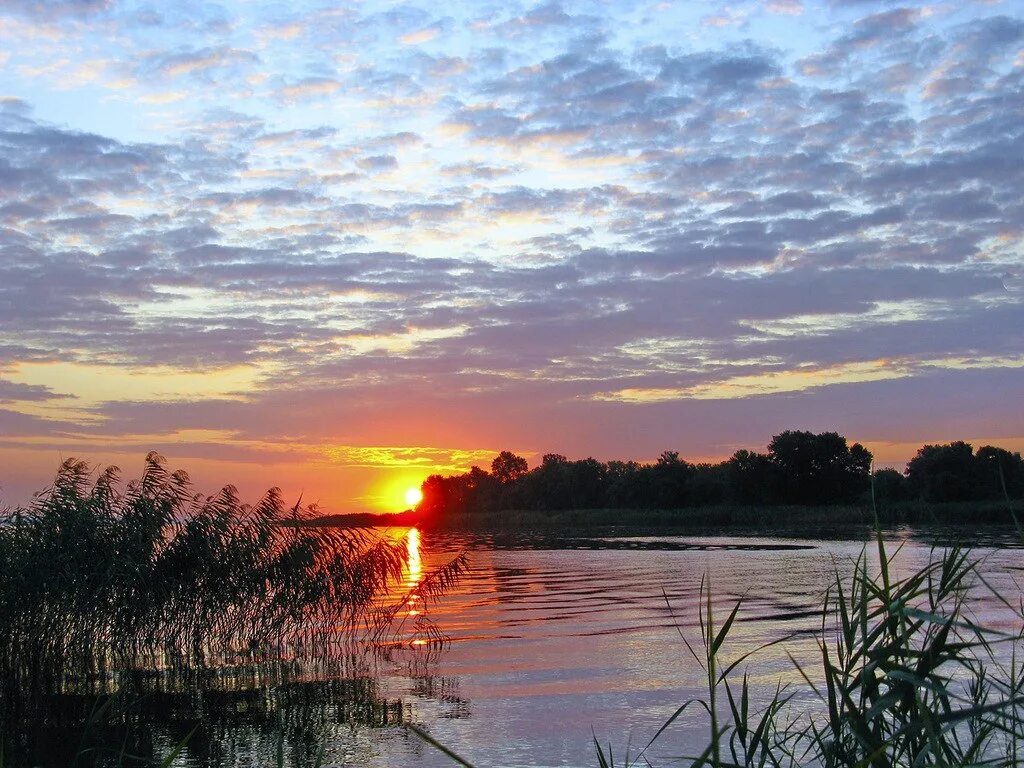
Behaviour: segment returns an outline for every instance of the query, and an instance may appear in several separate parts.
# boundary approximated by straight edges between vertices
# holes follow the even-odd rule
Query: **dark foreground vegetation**
[[[979,563],[963,550],[952,548],[902,579],[879,535],[876,559],[865,549],[848,578],[838,571],[823,606],[820,631],[815,635],[821,665],[805,666],[789,655],[802,684],[778,684],[767,696],[757,693],[757,677],[744,670],[766,646],[730,653],[727,639],[742,610],[742,599],[723,617],[715,615],[711,583],[703,582],[698,641],[680,628],[681,641],[704,673],[707,685],[705,698],[682,702],[642,749],[615,749],[594,739],[598,768],[620,766],[686,765],[713,768],[886,768],[927,766],[1008,768],[1024,764],[1024,615],[1017,596],[1003,596],[991,589],[978,571]],[[705,747],[683,756],[659,757],[658,741],[688,711],[704,719],[709,732]],[[979,625],[970,602],[980,597],[995,598],[1014,619],[996,628]],[[425,730],[409,725],[418,736],[449,755],[456,763],[472,768],[471,763],[435,740]],[[768,643],[774,645],[796,639],[791,635]]]
[[[549,453],[532,470],[523,458],[505,450],[494,459],[488,472],[476,466],[462,475],[429,477],[422,485],[423,499],[416,510],[428,525],[502,525],[502,519],[520,519],[522,523],[578,518],[584,525],[596,510],[611,525],[650,525],[653,521],[670,519],[673,525],[777,524],[822,519],[824,510],[833,509],[840,519],[830,522],[866,522],[874,519],[873,507],[892,522],[930,521],[953,512],[973,516],[975,522],[1008,521],[1001,499],[1024,499],[1024,461],[1020,454],[987,445],[975,452],[967,442],[922,446],[903,473],[888,468],[872,472],[872,454],[863,447],[836,433],[788,431],[775,436],[763,454],[743,449],[719,464],[691,464],[674,452],[664,452],[655,463],[569,459]]]
[[[114,467],[95,476],[83,462],[64,461],[53,484],[26,507],[4,511],[0,529],[0,761],[37,765],[70,746],[55,736],[52,727],[83,731],[97,709],[123,712],[122,722],[135,741],[148,708],[132,698],[131,690],[182,714],[184,721],[202,721],[200,707],[213,714],[226,702],[252,700],[264,710],[275,706],[263,697],[268,680],[281,680],[294,691],[340,699],[355,690],[361,697],[348,703],[362,719],[390,718],[361,687],[302,686],[301,664],[311,661],[331,666],[318,670],[331,676],[351,673],[356,641],[386,642],[410,596],[402,585],[408,550],[405,542],[380,539],[369,530],[307,527],[316,509],[285,505],[275,488],[253,505],[242,503],[231,485],[211,497],[195,493],[186,473],[169,471],[161,457],[150,453],[141,478],[122,487]],[[424,577],[413,589],[420,602],[447,589],[466,567],[462,557]],[[428,640],[437,638],[436,631],[420,613],[417,628]],[[50,726],[47,737],[33,740],[35,727]],[[116,690],[124,694],[114,702],[103,698]],[[138,745],[151,751],[160,744]]]
[[[51,487],[27,507],[8,511],[0,529],[0,660],[6,667],[29,659],[40,668],[54,668],[96,651],[132,658],[142,654],[167,654],[201,661],[206,650],[272,648],[284,643],[322,639],[325,628],[354,627],[370,618],[380,596],[401,583],[408,550],[404,543],[378,539],[362,529],[309,528],[300,524],[316,513],[298,506],[285,506],[276,488],[253,505],[241,503],[232,485],[212,496],[196,495],[185,472],[169,472],[160,456],[149,454],[142,477],[119,491],[116,468],[107,469],[94,480],[86,464],[66,460]]]

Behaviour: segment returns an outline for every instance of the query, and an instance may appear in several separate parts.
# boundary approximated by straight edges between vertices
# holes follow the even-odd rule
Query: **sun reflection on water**
[[[406,585],[410,592],[408,599],[408,616],[414,618],[421,614],[420,604],[420,596],[414,592],[419,583],[422,576],[422,562],[420,548],[420,534],[417,528],[411,528],[406,535],[407,549],[407,563],[408,573]],[[414,638],[412,645],[420,644]]]
[[[419,583],[422,576],[422,563],[420,551],[420,533],[417,528],[411,528],[408,532],[406,537],[407,547],[407,559],[408,575],[407,582],[408,586],[412,587]]]

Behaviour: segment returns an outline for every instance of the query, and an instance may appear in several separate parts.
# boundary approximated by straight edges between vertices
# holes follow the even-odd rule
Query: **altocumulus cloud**
[[[189,455],[246,461],[394,462],[407,455],[446,467],[495,447],[647,457],[673,445],[703,456],[720,454],[789,426],[845,429],[865,441],[1024,437],[1004,408],[1024,391],[1024,307],[1021,240],[1024,205],[1024,22],[1008,4],[921,9],[868,4],[748,4],[737,10],[687,4],[640,8],[593,2],[517,4],[485,12],[471,3],[438,13],[427,3],[339,10],[297,6],[286,13],[181,7],[161,12],[105,2],[54,3],[0,2],[0,35],[9,54],[0,81],[0,415],[5,445],[44,452],[164,441]],[[47,61],[83,65],[108,59],[112,34],[124,50],[99,76],[58,83]],[[160,383],[144,396],[120,383],[145,371]]]

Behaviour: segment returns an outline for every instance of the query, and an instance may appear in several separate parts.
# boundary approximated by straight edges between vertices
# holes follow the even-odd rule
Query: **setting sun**
[[[423,495],[420,489],[416,487],[411,487],[406,490],[404,498],[407,505],[414,507],[422,501]]]

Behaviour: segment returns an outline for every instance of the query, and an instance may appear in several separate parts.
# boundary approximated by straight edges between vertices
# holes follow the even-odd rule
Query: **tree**
[[[467,491],[466,475],[451,476],[447,477],[435,474],[428,477],[421,485],[422,499],[417,506],[417,510],[431,514],[439,513],[444,514],[462,514],[468,510],[473,501]]]
[[[777,500],[780,481],[778,468],[767,455],[742,449],[734,454],[727,463],[727,483],[730,490],[729,495],[734,502],[745,504],[770,504]]]
[[[849,449],[849,454],[848,471],[855,477],[859,479],[865,479],[869,477],[873,460],[873,455],[864,446],[859,443],[854,443]]]
[[[722,503],[726,498],[728,490],[728,464],[723,462],[718,464],[701,463],[693,466],[687,485],[687,499],[689,504],[696,507],[709,506]]]
[[[502,485],[510,484],[527,473],[528,465],[527,460],[508,451],[501,451],[491,463],[491,475]]]
[[[607,470],[606,465],[591,457],[570,463],[569,483],[570,489],[570,508],[598,508],[607,505]]]
[[[1019,452],[1013,452],[993,446],[984,446],[978,450],[975,458],[978,465],[979,479],[983,486],[987,498],[1002,498],[1006,496],[1012,499],[1024,498],[1024,459]]]
[[[500,485],[496,478],[477,466],[473,466],[468,474],[463,475],[467,502],[471,505],[472,511],[487,511],[497,507]]]
[[[693,467],[681,459],[677,451],[664,451],[653,466],[648,469],[649,480],[646,484],[649,493],[646,506],[663,509],[675,509],[685,506],[688,502],[688,483]]]
[[[961,440],[947,444],[926,445],[921,448],[908,464],[906,472],[909,487],[916,497],[928,502],[967,501],[981,498],[978,468],[971,445]]]
[[[663,467],[673,467],[678,466],[681,462],[678,451],[664,451],[657,460],[657,465]]]
[[[872,476],[875,502],[882,505],[905,500],[907,495],[906,480],[903,474],[894,469],[888,468],[875,471]]]
[[[641,474],[642,465],[634,461],[625,462],[619,461],[609,461],[606,466],[607,498],[606,505],[616,509],[639,508],[643,506],[643,498],[644,486]]]
[[[546,454],[539,465],[516,482],[513,487],[517,491],[515,499],[520,507],[534,509],[574,509],[603,507],[607,505],[607,492],[608,488],[607,465],[592,458],[572,461],[559,454]]]
[[[541,462],[530,471],[526,459],[504,450],[493,459],[490,474],[476,466],[465,474],[448,477],[432,476],[423,483],[424,498],[418,509],[456,514],[514,509],[529,510],[559,510],[601,508],[626,509],[670,509],[726,503],[761,505],[785,503],[814,505],[867,502],[873,481],[875,500],[882,504],[916,498],[932,501],[958,501],[1002,498],[1004,483],[1010,498],[1024,498],[1024,461],[1020,454],[987,445],[974,454],[972,447],[964,442],[923,446],[908,465],[905,476],[890,468],[871,472],[872,453],[859,443],[848,444],[847,439],[835,432],[790,431],[773,436],[766,453],[738,450],[727,462],[691,465],[675,451],[664,451],[654,462],[575,460],[553,453],[543,455]]]
[[[857,499],[870,485],[871,454],[861,445],[848,446],[846,438],[834,432],[814,433],[802,431],[786,431],[773,437],[768,447],[769,458],[780,470],[782,481],[782,502],[801,504],[817,504],[851,502]]]

